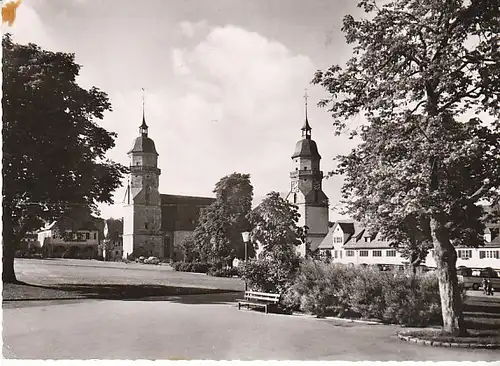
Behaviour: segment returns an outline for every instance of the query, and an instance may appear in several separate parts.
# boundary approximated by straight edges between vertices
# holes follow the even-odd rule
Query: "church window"
[[[295,192],[294,195],[293,202],[296,203],[297,201],[297,195]]]
[[[298,168],[298,167],[296,167],[295,169],[297,172]]]
[[[90,233],[86,233],[86,239],[89,240],[90,238]]]
[[[148,223],[146,222],[144,223],[145,229],[148,229]]]

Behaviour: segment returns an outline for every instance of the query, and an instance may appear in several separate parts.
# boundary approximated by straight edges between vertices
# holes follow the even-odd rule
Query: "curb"
[[[400,340],[421,345],[437,347],[458,348],[463,348],[486,349],[500,349],[500,343],[490,343],[486,344],[470,343],[466,343],[446,342],[427,340],[416,337],[410,336],[403,333],[398,333],[397,335]]]
[[[291,316],[292,315],[295,316],[312,318],[316,319],[333,320],[342,321],[352,323],[357,323],[375,325],[383,325],[384,323],[380,321],[366,320],[354,319],[346,318],[334,317],[330,316],[324,317],[318,317],[314,315],[296,312],[292,312]]]

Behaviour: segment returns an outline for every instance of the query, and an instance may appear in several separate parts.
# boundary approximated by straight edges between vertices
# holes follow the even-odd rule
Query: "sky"
[[[75,53],[76,60],[82,67],[78,83],[86,88],[95,86],[109,94],[113,110],[97,123],[118,134],[115,147],[108,154],[108,158],[129,166],[127,154],[137,136],[142,117],[142,88],[145,88],[145,113],[150,137],[154,140],[159,154],[160,193],[211,196],[215,183],[224,176],[236,172],[250,174],[254,190],[254,205],[271,191],[286,192],[290,187],[289,172],[295,170],[291,159],[304,119],[304,94],[306,87],[309,98],[308,114],[314,139],[322,156],[321,169],[326,173],[335,167],[334,157],[348,152],[356,145],[344,135],[335,137],[331,117],[326,109],[317,107],[316,103],[327,94],[322,88],[311,84],[315,71],[325,69],[334,64],[342,64],[352,55],[341,31],[342,19],[345,14],[361,15],[355,1],[333,0],[182,0],[23,0],[17,11],[16,21],[12,27],[2,26],[4,32],[10,32],[17,43],[33,42],[48,50]],[[330,200],[330,221],[341,217],[338,210],[342,180],[339,176],[323,181],[323,189]],[[125,187],[115,191],[115,206],[101,205],[101,217],[121,217]]]

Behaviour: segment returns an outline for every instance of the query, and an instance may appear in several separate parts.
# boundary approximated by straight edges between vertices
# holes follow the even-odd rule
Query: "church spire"
[[[139,130],[141,135],[144,137],[147,137],[148,131],[148,127],[145,120],[145,98],[144,93],[145,89],[143,87],[142,89],[142,110],[143,114],[142,119],[142,123]]]
[[[311,128],[308,121],[308,98],[307,89],[305,89],[305,93],[304,97],[305,103],[305,121],[303,127],[301,128],[302,132],[302,137],[304,137],[307,139],[311,139]]]

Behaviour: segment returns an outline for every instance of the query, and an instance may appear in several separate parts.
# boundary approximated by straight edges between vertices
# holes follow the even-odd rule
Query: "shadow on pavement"
[[[464,316],[467,329],[486,330],[500,330],[500,299],[497,297],[475,296],[468,296],[465,301],[464,306]]]
[[[7,301],[59,300],[79,299],[95,299],[137,301],[168,301],[195,304],[202,304],[233,301],[240,296],[240,292],[228,290],[192,287],[182,287],[159,285],[150,285],[146,284],[140,285],[116,284],[70,284],[46,285],[39,285],[23,283],[19,283],[15,285],[16,293],[10,291],[6,292],[4,287],[3,300]]]

